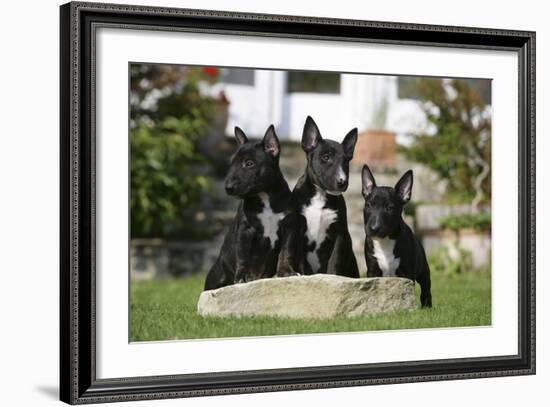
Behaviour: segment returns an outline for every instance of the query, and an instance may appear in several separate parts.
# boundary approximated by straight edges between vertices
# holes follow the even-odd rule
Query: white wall
[[[216,94],[223,89],[229,101],[229,116],[226,131],[228,135],[232,135],[235,126],[239,126],[250,137],[259,137],[263,136],[268,126],[273,123],[279,129],[281,118],[282,90],[284,83],[281,78],[285,73],[280,71],[259,70],[255,70],[254,77],[254,86],[248,85],[219,83],[213,86],[212,93]]]
[[[39,406],[57,403],[58,361],[58,45],[58,0],[10,2],[3,5],[4,22],[0,25],[2,46],[0,109],[2,113],[2,129],[0,155],[0,171],[2,194],[0,213],[2,273],[0,297],[1,322],[0,347],[1,382],[0,403],[7,406]],[[544,250],[550,243],[550,216],[546,210],[550,205],[550,195],[543,176],[550,173],[550,160],[540,159],[538,169],[538,271],[538,376],[512,377],[459,381],[292,392],[133,403],[123,404],[129,406],[216,406],[347,405],[459,406],[488,404],[502,406],[547,406],[547,387],[550,380],[549,321],[550,297],[544,294],[550,282],[547,272],[550,264],[550,251]],[[352,0],[332,2],[281,0],[277,2],[258,2],[239,0],[146,1],[132,0],[131,3],[187,7],[363,19],[537,30],[538,112],[538,158],[550,155],[550,119],[543,113],[549,110],[550,81],[544,72],[550,72],[550,34],[544,2],[532,0],[517,2],[463,0],[445,7],[438,1],[412,1],[359,2]],[[359,348],[358,352],[374,351]],[[27,91],[33,91],[31,99]]]
[[[287,140],[300,141],[306,116],[310,115],[316,120],[324,137],[340,141],[354,127],[365,128],[374,105],[363,106],[366,100],[365,95],[371,95],[375,90],[373,84],[382,78],[363,75],[342,75],[340,92],[332,94],[326,93],[302,93],[298,92],[288,93],[286,89],[287,75],[286,71],[255,70],[255,82],[253,86],[219,83],[212,88],[215,95],[222,88],[229,99],[229,118],[226,130],[227,134],[232,134],[234,127],[239,125],[249,136],[261,137],[269,124],[274,124],[280,139]],[[371,98],[373,103],[380,100]]]
[[[243,85],[219,82],[212,89],[212,94],[216,94],[223,89],[229,101],[229,118],[226,129],[227,134],[231,135],[235,126],[241,127],[249,136],[261,137],[269,124],[274,124],[280,139],[287,140],[300,141],[306,116],[311,115],[319,126],[323,136],[340,142],[352,128],[357,127],[360,131],[376,127],[376,117],[381,105],[387,102],[387,121],[384,125],[390,130],[402,133],[418,132],[422,130],[425,117],[417,102],[410,100],[399,100],[397,96],[397,78],[389,76],[350,74],[341,74],[340,89],[338,93],[306,93],[296,92],[288,93],[286,89],[287,72],[283,71],[255,70],[255,85]]]

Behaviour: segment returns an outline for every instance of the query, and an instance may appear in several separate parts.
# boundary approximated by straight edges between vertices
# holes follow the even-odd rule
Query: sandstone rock
[[[399,310],[411,310],[416,308],[414,281],[402,278],[367,278],[355,279],[333,275],[317,274],[316,275],[266,279],[229,286],[201,293],[198,303],[198,314],[205,316],[272,316],[294,318],[312,318],[321,319],[342,316],[350,317],[354,316],[384,313]]]

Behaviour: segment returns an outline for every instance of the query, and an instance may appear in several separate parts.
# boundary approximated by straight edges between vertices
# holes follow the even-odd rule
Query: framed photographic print
[[[63,401],[72,404],[474,378],[535,373],[535,33],[503,30],[72,2],[60,7],[61,137],[60,395]]]

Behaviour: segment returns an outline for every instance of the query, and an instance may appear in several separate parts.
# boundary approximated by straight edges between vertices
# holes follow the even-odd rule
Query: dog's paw
[[[288,277],[301,276],[302,274],[298,272],[292,271],[287,271],[289,272],[277,274],[276,277]]]
[[[302,276],[302,274],[298,272],[292,272],[288,275],[291,276]]]

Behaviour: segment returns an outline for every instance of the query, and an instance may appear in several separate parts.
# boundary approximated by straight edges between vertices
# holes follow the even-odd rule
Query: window
[[[304,92],[311,93],[320,93],[335,94],[340,93],[340,73],[314,72],[309,72],[297,71],[288,73],[287,90],[288,93]]]
[[[224,83],[230,84],[243,85],[254,86],[255,81],[254,74],[254,70],[252,69],[225,68],[222,68],[220,76],[220,81]]]
[[[418,91],[418,86],[422,78],[420,77],[399,76],[398,79],[398,97],[401,99],[413,99],[420,100],[420,94]],[[478,92],[486,104],[491,104],[491,80],[487,79],[455,79],[461,81],[465,81],[470,87]]]
[[[420,78],[416,77],[413,77],[399,76],[398,79],[398,97],[401,99],[420,99],[419,91],[418,93],[417,88]]]

